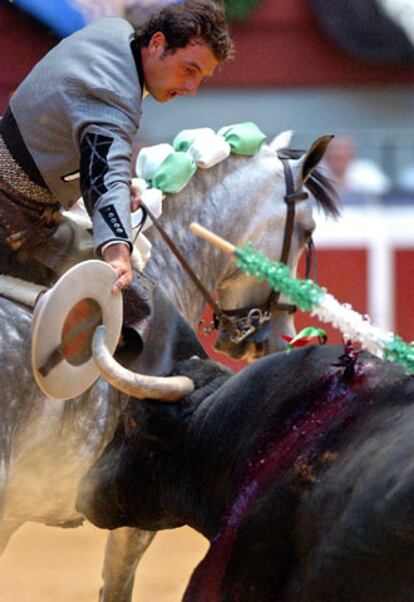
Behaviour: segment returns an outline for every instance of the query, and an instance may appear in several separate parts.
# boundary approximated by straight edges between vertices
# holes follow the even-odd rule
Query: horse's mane
[[[309,177],[306,182],[306,186],[314,197],[319,207],[321,207],[325,213],[333,217],[338,217],[340,213],[339,208],[339,197],[333,182],[329,178],[324,175],[320,169],[316,168]],[[298,159],[304,155],[307,151],[287,148],[281,149],[284,155],[292,159]]]
[[[177,204],[171,203],[164,204],[162,219],[167,223],[173,221],[175,224],[175,216],[178,211],[181,216],[187,211],[182,201],[184,195],[191,199],[187,209],[191,213],[190,217],[193,219],[194,200],[202,197],[205,192],[212,188],[214,182],[223,182],[228,174],[240,169],[241,164],[248,166],[251,159],[260,158],[262,151],[271,152],[276,160],[277,154],[271,146],[263,145],[262,150],[253,157],[249,157],[232,154],[225,160],[208,169],[198,169],[194,176],[183,190],[170,196],[179,197],[181,202]],[[332,217],[339,217],[339,198],[333,183],[320,169],[315,168],[306,181],[306,186],[315,199],[318,206],[328,215]],[[294,160],[304,155],[306,151],[287,148],[282,148],[284,155]]]

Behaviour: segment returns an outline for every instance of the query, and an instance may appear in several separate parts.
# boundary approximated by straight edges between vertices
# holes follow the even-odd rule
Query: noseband
[[[261,329],[271,318],[273,311],[286,311],[293,314],[297,309],[295,305],[280,302],[280,292],[271,291],[267,300],[264,304],[248,306],[231,310],[224,310],[220,307],[200,281],[186,260],[150,210],[144,205],[145,210],[160,234],[213,311],[213,321],[208,331],[215,329],[220,329],[226,333],[232,342],[238,344]],[[294,181],[289,161],[289,157],[280,151],[277,156],[282,162],[284,173],[286,189],[285,200],[287,211],[280,262],[288,263],[293,233],[296,208],[296,203],[308,199],[308,193],[302,190],[295,190]],[[311,238],[307,243],[306,266],[306,279],[310,274],[313,252],[313,242]]]

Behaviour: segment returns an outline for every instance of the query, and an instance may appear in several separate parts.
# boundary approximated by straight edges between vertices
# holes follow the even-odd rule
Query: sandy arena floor
[[[0,602],[97,602],[106,533],[89,525],[74,530],[65,530],[33,524],[26,524],[14,535],[0,561]],[[183,528],[158,534],[144,558],[137,572],[133,602],[180,602],[181,598],[193,569],[206,552],[208,546],[206,540],[189,528]]]

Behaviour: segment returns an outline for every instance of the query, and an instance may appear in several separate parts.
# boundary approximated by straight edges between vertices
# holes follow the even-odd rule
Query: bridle
[[[271,290],[267,300],[263,304],[243,307],[231,310],[222,310],[219,315],[214,314],[214,320],[218,322],[216,328],[220,328],[229,334],[231,341],[237,344],[253,334],[269,322],[274,311],[286,311],[291,314],[297,311],[296,305],[280,302],[280,291]],[[290,157],[279,150],[278,156],[283,166],[286,190],[284,198],[287,210],[281,255],[279,261],[286,264],[288,263],[293,233],[296,210],[296,203],[308,199],[308,193],[302,190],[295,190],[294,181],[289,161]],[[310,277],[314,247],[312,237],[306,243],[306,278]]]
[[[271,290],[268,299],[263,303],[230,310],[223,310],[203,285],[177,247],[147,206],[143,206],[144,210],[148,215],[161,236],[180,263],[184,270],[196,286],[213,312],[213,321],[207,331],[218,329],[225,332],[233,343],[238,344],[261,329],[265,324],[270,322],[273,311],[286,311],[290,313],[296,312],[297,308],[294,304],[280,302],[280,292]],[[279,261],[287,264],[290,252],[296,211],[296,203],[308,199],[308,193],[302,189],[295,190],[294,180],[289,161],[290,157],[279,150],[278,156],[283,166],[286,189],[285,201],[287,209],[281,256]],[[312,239],[307,240],[306,267],[306,279],[310,274],[314,249]]]

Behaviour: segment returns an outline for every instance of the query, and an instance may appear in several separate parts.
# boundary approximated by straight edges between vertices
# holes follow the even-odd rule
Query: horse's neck
[[[153,246],[151,257],[145,272],[160,285],[169,298],[193,328],[196,328],[203,312],[206,301],[201,293],[184,270],[164,241],[157,236],[152,238]],[[204,242],[193,235],[188,229],[188,224],[192,221],[198,221],[199,217],[193,213],[190,219],[183,222],[177,220],[167,223],[165,218],[163,222],[163,226],[206,289],[212,294],[216,290],[228,263],[228,259]],[[214,231],[214,223],[207,224],[204,219],[202,223]]]
[[[240,238],[240,231],[244,230],[243,217],[240,213],[240,198],[235,190],[233,195],[219,183],[224,176],[219,167],[200,173],[182,192],[165,199],[161,224],[179,248],[183,255],[208,291],[214,293],[228,270],[231,259],[223,253],[190,232],[188,227],[191,222],[196,221],[220,235],[233,241],[237,244]],[[205,305],[204,298],[185,272],[159,235],[151,228],[149,235],[153,244],[151,259],[146,268],[146,273],[162,286],[167,295],[178,308],[193,328],[197,326]]]

